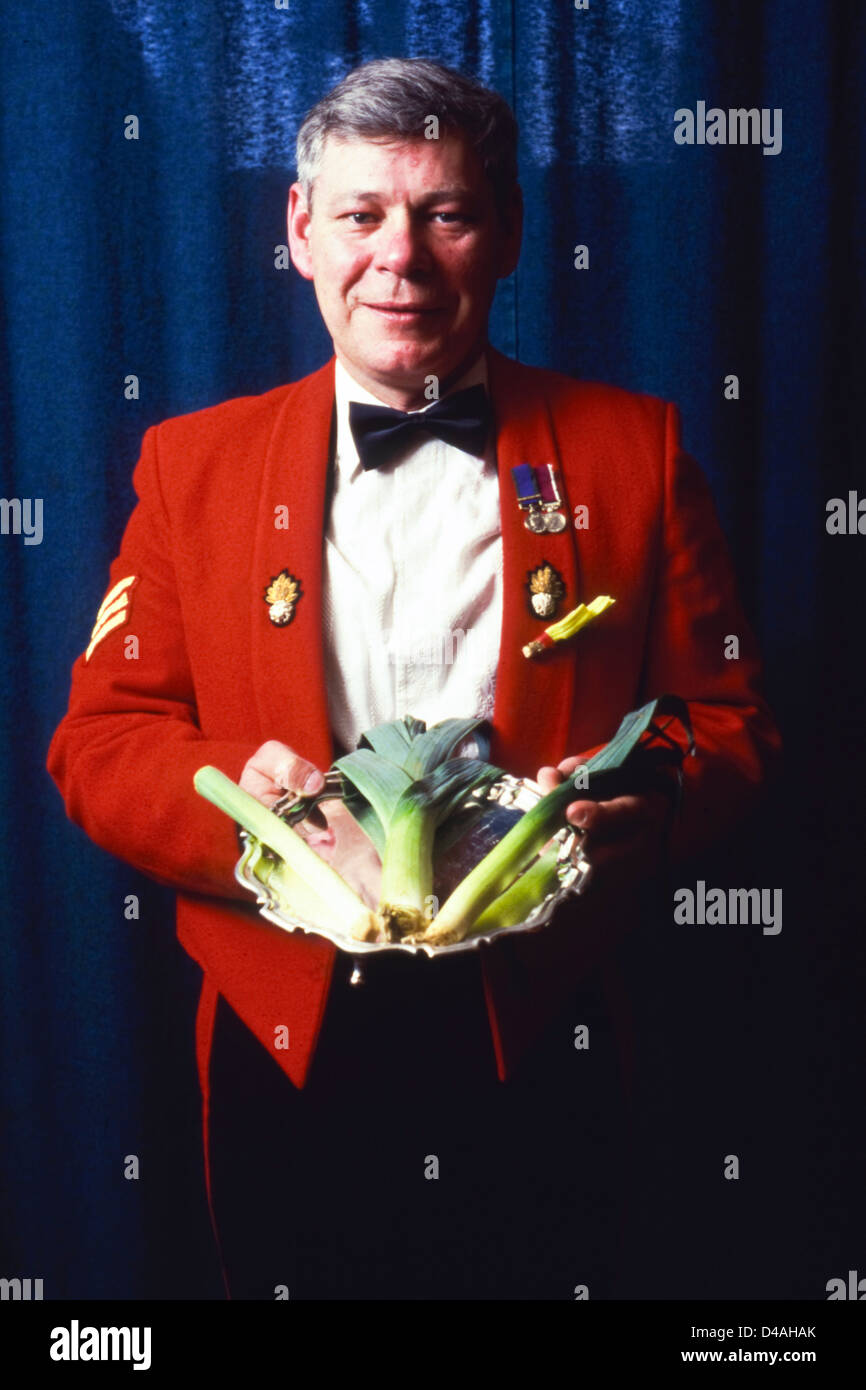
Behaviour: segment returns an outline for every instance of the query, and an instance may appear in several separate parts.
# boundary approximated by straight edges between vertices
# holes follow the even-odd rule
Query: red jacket
[[[207,1057],[217,995],[223,995],[298,1086],[304,1086],[325,1006],[337,949],[322,938],[282,931],[258,918],[252,899],[232,878],[239,847],[230,821],[193,792],[193,773],[208,762],[237,781],[248,758],[267,739],[281,740],[324,770],[333,759],[323,669],[321,606],[323,518],[334,390],[333,361],[297,383],[164,422],[147,431],[134,477],[138,500],[111,571],[110,588],[134,576],[107,610],[100,640],[74,664],[69,708],[52,741],[47,763],[73,819],[101,846],[178,890],[178,938],[206,972],[199,1024],[199,1060]],[[489,383],[495,418],[504,554],[504,608],[491,757],[514,774],[534,776],[540,766],[606,743],[627,711],[666,691],[689,700],[699,756],[687,762],[684,812],[674,838],[675,853],[707,845],[735,820],[778,749],[778,735],[760,693],[758,655],[736,597],[732,571],[705,479],[681,448],[677,409],[658,399],[523,366],[489,350]],[[577,928],[593,914],[589,892],[565,918],[540,932],[483,948],[484,989],[502,1079],[589,963],[589,934]],[[544,559],[556,567],[567,585],[560,615],[602,593],[615,596],[616,605],[574,640],[539,660],[526,660],[521,648],[544,628],[527,603],[526,575]],[[510,468],[522,462],[558,464],[570,518],[579,504],[588,508],[588,527],[538,536],[526,530],[515,500]],[[302,581],[302,593],[292,623],[278,628],[269,619],[264,589],[285,568]],[[289,1050],[274,1050],[275,1027],[289,1027]],[[727,636],[739,636],[740,659],[725,659]],[[279,508],[288,506],[289,529],[274,525]]]

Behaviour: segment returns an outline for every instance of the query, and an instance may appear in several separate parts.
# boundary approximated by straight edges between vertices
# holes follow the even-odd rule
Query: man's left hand
[[[574,799],[566,808],[566,820],[585,831],[585,850],[594,872],[604,873],[607,878],[613,869],[630,877],[641,877],[651,874],[658,865],[671,811],[671,799],[662,792],[653,791],[636,795],[626,795],[603,801]],[[585,760],[579,756],[565,759],[557,767],[545,766],[538,771],[537,781],[545,794],[558,785]]]

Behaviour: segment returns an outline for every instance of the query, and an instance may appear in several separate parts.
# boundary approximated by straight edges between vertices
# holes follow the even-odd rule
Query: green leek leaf
[[[334,765],[346,780],[351,783],[373,808],[381,823],[383,830],[387,831],[395,808],[403,792],[411,785],[412,779],[403,769],[379,754],[364,748],[359,749],[337,760]]]
[[[363,734],[358,743],[358,749],[368,749],[398,766],[402,764],[407,755],[413,739],[425,732],[426,726],[423,721],[407,718],[379,725]]]
[[[454,749],[484,722],[482,718],[466,719],[452,719],[444,720],[414,738],[410,748],[402,763],[404,770],[414,779],[423,778],[452,756]]]

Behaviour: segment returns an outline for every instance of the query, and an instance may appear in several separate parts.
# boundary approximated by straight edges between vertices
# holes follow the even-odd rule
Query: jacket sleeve
[[[665,421],[664,506],[642,684],[645,700],[669,691],[681,695],[689,704],[697,748],[696,757],[685,759],[683,805],[673,830],[670,847],[673,859],[705,849],[734,827],[739,817],[754,806],[761,786],[777,766],[782,741],[762,692],[758,646],[739,602],[733,568],[706,479],[695,461],[682,450],[679,411],[668,403]]]
[[[123,580],[130,580],[125,599],[104,624],[104,635],[74,662],[68,711],[52,737],[46,766],[63,796],[68,816],[99,845],[162,883],[214,895],[250,899],[232,877],[239,850],[232,822],[194,792],[192,776],[200,766],[212,763],[235,781],[260,741],[216,741],[205,737],[198,724],[195,693],[174,570],[170,524],[159,480],[155,428],[146,432],[133,480],[138,499],[110,572],[109,592]]]

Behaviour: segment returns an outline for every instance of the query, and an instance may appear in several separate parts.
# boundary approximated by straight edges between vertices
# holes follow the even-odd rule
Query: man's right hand
[[[295,825],[295,829],[324,860],[330,863],[371,908],[375,908],[379,898],[381,866],[375,847],[339,799],[333,797],[321,803],[308,820]],[[324,777],[320,770],[279,741],[269,741],[261,746],[247,762],[241,775],[239,785],[269,808],[287,791],[312,795],[324,788]]]
[[[314,794],[322,790],[325,776],[313,764],[301,758],[288,745],[272,740],[262,744],[247,762],[240,777],[239,786],[269,808],[287,791],[306,794]]]

